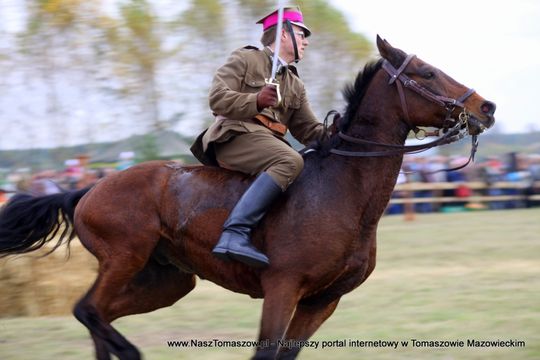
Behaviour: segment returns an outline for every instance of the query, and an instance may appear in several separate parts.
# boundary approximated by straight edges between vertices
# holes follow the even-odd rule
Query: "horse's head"
[[[494,124],[494,114],[496,107],[494,103],[486,100],[472,90],[462,85],[440,70],[412,55],[408,55],[401,50],[393,47],[386,41],[377,36],[377,46],[383,59],[382,67],[389,75],[388,85],[397,86],[396,101],[400,103],[402,117],[412,129],[421,126],[440,128],[447,128],[457,126],[466,127],[469,135],[477,135]]]

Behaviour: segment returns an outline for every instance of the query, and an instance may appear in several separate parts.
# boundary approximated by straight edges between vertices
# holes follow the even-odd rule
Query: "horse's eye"
[[[435,77],[435,73],[431,71],[427,71],[424,75],[424,78],[427,79],[433,79]]]

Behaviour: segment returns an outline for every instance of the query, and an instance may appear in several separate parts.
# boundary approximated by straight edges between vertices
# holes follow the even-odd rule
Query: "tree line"
[[[0,48],[0,126],[3,130],[0,139],[0,148],[34,148],[46,146],[61,146],[117,140],[132,134],[174,129],[188,136],[196,133],[213,120],[207,104],[207,92],[214,72],[233,49],[246,45],[258,45],[261,31],[255,21],[277,5],[275,1],[221,0],[194,0],[181,2],[170,0],[92,0],[6,0],[3,11],[15,19],[13,23],[0,22],[0,34],[4,41]],[[340,92],[345,83],[352,80],[372,50],[371,42],[350,29],[343,14],[324,0],[297,1],[313,34],[306,59],[298,66],[315,111],[321,118],[329,108],[339,108],[342,103]]]

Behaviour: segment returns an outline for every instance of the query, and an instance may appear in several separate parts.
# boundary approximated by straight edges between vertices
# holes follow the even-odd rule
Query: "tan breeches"
[[[267,131],[257,131],[255,132],[247,133],[236,136],[231,140],[225,143],[214,143],[216,158],[220,166],[252,175],[256,175],[262,172],[267,172],[280,187],[285,191],[290,184],[297,178],[303,168],[303,159],[300,154],[283,141],[277,138],[271,133]]]

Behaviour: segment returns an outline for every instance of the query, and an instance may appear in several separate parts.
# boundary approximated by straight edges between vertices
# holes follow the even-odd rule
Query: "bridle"
[[[442,131],[446,131],[455,120],[450,117],[455,108],[459,107],[463,109],[461,114],[468,115],[463,102],[476,91],[470,87],[463,95],[457,99],[451,98],[437,94],[420,85],[414,80],[409,78],[404,72],[409,63],[417,56],[413,54],[408,54],[401,66],[397,70],[392,66],[389,61],[385,59],[382,64],[382,68],[389,74],[390,78],[388,82],[389,85],[396,84],[404,116],[404,120],[412,131],[417,135],[422,130],[411,124],[404,89],[404,87],[409,89],[415,92],[424,98],[445,108],[447,112]]]
[[[416,145],[400,145],[380,143],[351,136],[339,131],[336,135],[346,142],[355,144],[372,145],[386,148],[388,150],[372,151],[354,151],[342,150],[334,148],[330,149],[330,153],[343,156],[362,157],[377,157],[399,155],[407,153],[418,153],[434,147],[455,142],[465,137],[468,132],[469,120],[470,115],[467,111],[464,104],[465,100],[473,94],[476,90],[469,88],[463,95],[456,99],[437,94],[419,84],[414,80],[407,76],[404,71],[415,55],[411,54],[406,57],[404,61],[398,69],[394,68],[388,60],[384,59],[382,65],[382,69],[386,71],[390,78],[388,82],[389,85],[396,84],[404,117],[403,120],[407,125],[409,129],[415,133],[417,139],[421,140],[428,136],[440,136],[439,138],[428,143]],[[412,124],[409,115],[404,88],[410,89],[426,99],[445,108],[446,114],[442,129],[432,132],[427,132]],[[477,136],[473,134],[472,141],[471,155],[468,162],[463,167],[473,160],[478,145]],[[457,120],[451,117],[456,107],[462,109]],[[338,112],[332,111],[327,116],[334,115]],[[440,135],[440,130],[442,130],[443,135]],[[419,136],[422,132],[424,136]]]

